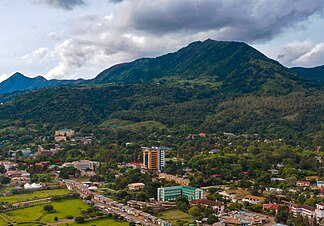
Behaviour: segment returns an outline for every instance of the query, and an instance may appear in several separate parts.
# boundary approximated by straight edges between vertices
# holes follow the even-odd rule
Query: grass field
[[[178,220],[185,221],[189,223],[193,223],[195,220],[192,216],[186,213],[179,210],[168,210],[160,213],[159,217],[165,220],[169,221],[173,224],[177,224],[176,223]]]
[[[49,222],[47,223],[55,222],[53,217],[57,216],[59,219],[63,219],[68,215],[77,216],[82,215],[80,211],[88,208],[89,206],[78,199],[67,199],[69,200],[56,201],[51,203],[54,207],[55,213],[45,214],[40,220],[40,222]],[[37,206],[27,208],[15,210],[7,212],[6,211],[6,216],[10,217],[12,219],[16,222],[25,222],[34,221],[40,217],[44,214],[43,209],[44,205],[41,205]]]
[[[129,223],[121,221],[118,221],[113,219],[103,218],[105,219],[100,219],[88,221],[82,224],[73,223],[68,225],[71,226],[88,226],[94,225],[99,226],[128,226],[129,224]],[[60,226],[64,226],[67,224],[61,224],[63,225],[58,225]]]
[[[0,202],[8,202],[8,204],[10,204],[20,202],[27,201],[44,198],[56,196],[65,195],[70,193],[70,191],[66,189],[54,189],[52,190],[47,190],[35,191],[31,193],[21,194],[19,194],[11,196],[1,196],[0,198]]]

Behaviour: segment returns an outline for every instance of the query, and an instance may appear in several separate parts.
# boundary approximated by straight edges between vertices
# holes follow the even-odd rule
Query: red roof
[[[131,165],[142,165],[144,163],[140,162],[130,162]]]
[[[220,177],[222,175],[218,174],[214,174],[211,176],[216,177]]]
[[[263,204],[263,209],[274,209],[278,210],[279,209],[279,205],[278,204],[266,203],[268,204]]]

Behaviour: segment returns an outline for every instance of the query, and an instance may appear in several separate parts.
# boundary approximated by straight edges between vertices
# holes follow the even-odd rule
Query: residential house
[[[63,130],[59,130],[55,131],[55,136],[60,136],[71,137],[75,135],[75,131],[71,129],[61,129]]]
[[[145,184],[143,183],[132,183],[127,185],[128,191],[136,191],[141,190],[145,188]]]
[[[312,181],[313,180],[317,181],[319,178],[318,176],[307,176],[305,179],[308,181]]]
[[[278,175],[279,174],[279,170],[275,169],[269,169],[271,170],[267,170],[273,175]]]
[[[317,181],[317,187],[320,188],[324,188],[324,181]]]
[[[244,202],[249,202],[251,204],[260,204],[265,201],[265,198],[257,196],[250,195],[246,195],[242,200]]]
[[[172,181],[176,183],[177,184],[181,185],[188,186],[190,182],[189,179],[184,179],[186,178],[179,177],[169,174],[164,173],[160,173],[159,175],[159,179],[164,179],[168,181]]]
[[[78,160],[80,161],[76,161],[72,162],[73,166],[77,169],[83,171],[87,170],[88,169],[93,170],[91,171],[95,171],[100,165],[100,163],[95,161],[85,160]]]
[[[221,150],[217,149],[213,149],[208,152],[210,154],[215,154],[219,152]]]
[[[297,181],[296,184],[296,186],[301,187],[309,187],[310,185],[310,181]]]
[[[224,212],[225,206],[224,208],[224,203],[212,201],[213,200],[208,200],[203,198],[201,199],[192,200],[191,203],[193,205],[202,205],[207,207],[207,206],[212,208],[214,211],[214,212],[222,214]]]
[[[131,162],[127,164],[127,166],[132,168],[135,169],[141,169],[143,166],[143,162]]]
[[[263,204],[262,208],[262,212],[263,211],[275,210],[275,212],[278,212],[279,208],[279,205],[278,204],[266,203],[267,204]]]

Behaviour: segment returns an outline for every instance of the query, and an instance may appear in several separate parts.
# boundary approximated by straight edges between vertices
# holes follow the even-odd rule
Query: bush
[[[71,215],[68,215],[67,214],[66,219],[72,219],[75,218]]]
[[[54,209],[53,205],[45,205],[44,207],[43,205],[43,210],[49,212],[54,210]]]
[[[54,218],[54,221],[58,221],[58,217],[56,215]]]
[[[83,217],[79,216],[77,217],[75,217],[75,222],[79,224],[82,223],[86,222],[85,221],[85,219]]]

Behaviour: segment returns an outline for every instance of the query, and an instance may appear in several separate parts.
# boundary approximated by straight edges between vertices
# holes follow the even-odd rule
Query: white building
[[[315,211],[316,217],[318,221],[322,221],[324,218],[324,203],[318,203],[320,204],[316,204],[316,209]]]

